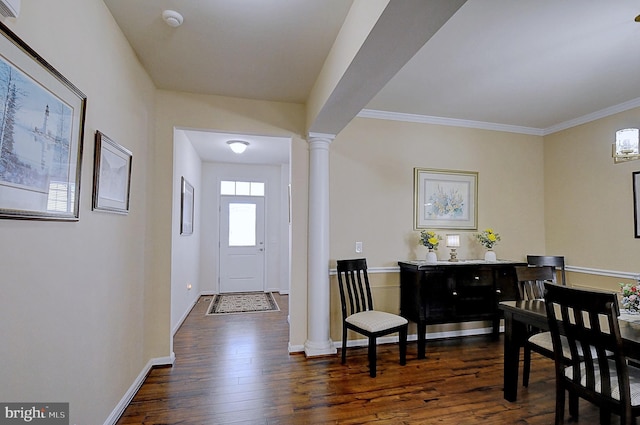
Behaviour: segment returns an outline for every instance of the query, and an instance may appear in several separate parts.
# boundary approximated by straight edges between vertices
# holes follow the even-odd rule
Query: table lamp
[[[452,262],[458,262],[456,248],[460,247],[460,235],[456,234],[447,234],[446,237],[447,243],[447,247],[451,248],[450,249],[450,257],[449,261]]]

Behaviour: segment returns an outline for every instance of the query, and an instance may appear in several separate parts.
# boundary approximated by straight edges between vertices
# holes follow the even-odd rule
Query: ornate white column
[[[310,133],[308,139],[310,151],[309,176],[308,263],[307,319],[308,327],[307,332],[308,338],[305,344],[305,355],[310,356],[317,356],[335,354],[337,350],[333,346],[329,333],[330,321],[329,238],[330,223],[329,216],[329,146],[335,136],[330,134]]]

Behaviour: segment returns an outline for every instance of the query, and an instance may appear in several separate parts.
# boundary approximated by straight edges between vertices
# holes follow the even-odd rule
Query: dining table
[[[504,398],[508,401],[512,402],[517,400],[517,393],[519,377],[520,350],[529,335],[527,329],[531,327],[545,331],[549,330],[544,300],[505,301],[500,302],[498,307],[504,314]],[[633,359],[640,360],[640,315],[622,311],[618,319],[621,335],[623,339],[623,348],[626,356]]]

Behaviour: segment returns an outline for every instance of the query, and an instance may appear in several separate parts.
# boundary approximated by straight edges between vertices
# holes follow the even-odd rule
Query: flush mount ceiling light
[[[249,145],[249,143],[245,141],[235,140],[231,140],[226,142],[234,153],[239,154],[243,153]]]
[[[616,131],[616,140],[612,147],[612,155],[614,159],[614,163],[618,163],[640,159],[640,130],[637,128],[627,128]]]
[[[162,18],[167,24],[168,25],[172,27],[176,27],[180,26],[183,22],[183,16],[179,13],[173,10],[165,10],[162,14]]]

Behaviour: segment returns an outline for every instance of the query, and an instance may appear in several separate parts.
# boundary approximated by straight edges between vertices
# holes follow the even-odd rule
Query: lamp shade
[[[640,145],[640,130],[637,128],[629,128],[616,131],[616,138],[615,151],[616,155],[636,155],[640,154],[639,143]]]
[[[249,145],[249,143],[245,141],[235,140],[231,140],[226,142],[234,153],[239,154],[243,153]]]
[[[446,235],[447,245],[449,247],[459,247],[460,245],[460,235],[456,234],[448,234]]]

